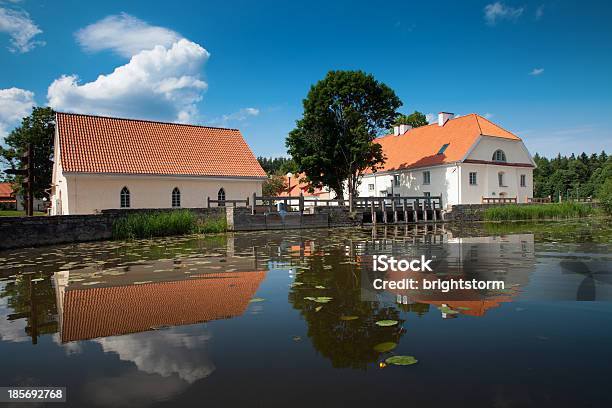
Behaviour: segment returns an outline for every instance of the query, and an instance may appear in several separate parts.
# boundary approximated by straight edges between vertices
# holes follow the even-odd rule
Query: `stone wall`
[[[112,235],[112,227],[115,220],[130,213],[146,213],[175,211],[172,209],[123,209],[119,210],[104,210],[101,214],[27,217],[0,217],[0,250],[5,249],[90,241],[110,239]],[[220,207],[202,208],[188,209],[201,218],[221,216],[225,213],[225,208]]]

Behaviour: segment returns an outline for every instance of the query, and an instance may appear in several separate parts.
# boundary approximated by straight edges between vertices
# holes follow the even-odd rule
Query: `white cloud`
[[[57,79],[48,87],[48,104],[56,110],[124,117],[147,118],[161,120],[171,120],[185,122],[193,121],[198,114],[196,104],[201,98],[208,85],[200,77],[201,71],[210,54],[200,45],[185,39],[181,39],[167,47],[163,45],[156,45],[153,49],[141,51],[132,57],[128,63],[118,67],[110,74],[100,75],[93,81],[81,84],[77,75],[64,75]]]
[[[486,5],[484,9],[484,16],[486,24],[493,26],[500,20],[505,20],[514,21],[522,15],[524,8],[522,7],[515,8],[510,6],[505,5],[503,2],[498,1],[491,4]]]
[[[18,88],[12,87],[14,88],[0,89],[0,140],[4,138],[11,127],[17,125],[23,117],[29,115],[31,108],[35,105],[33,92]]]
[[[542,68],[535,68],[528,74],[532,76],[537,76],[542,74],[544,71],[544,69]]]
[[[542,18],[544,13],[544,5],[540,5],[536,10],[535,12],[535,16],[536,20],[538,20]]]
[[[258,108],[248,107],[232,113],[223,115],[221,117],[215,118],[209,121],[210,125],[223,126],[227,126],[231,122],[241,122],[246,120],[250,117],[258,116],[260,112]]]
[[[486,119],[492,119],[494,115],[493,113],[487,112],[482,116]]]
[[[7,33],[10,37],[10,46],[7,48],[12,52],[17,52],[24,53],[29,51],[37,45],[44,45],[44,41],[35,41],[32,39],[43,31],[30,19],[28,12],[0,7],[0,32]]]
[[[141,20],[123,12],[122,14],[109,16],[78,31],[75,35],[78,43],[87,51],[92,52],[96,52],[104,50],[111,50],[120,55],[126,57],[130,57],[144,50],[148,50],[153,49],[156,45],[161,45],[167,48],[182,38],[178,33],[163,27],[152,26]]]

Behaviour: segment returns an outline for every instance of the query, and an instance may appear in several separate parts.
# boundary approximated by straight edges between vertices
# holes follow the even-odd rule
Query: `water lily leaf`
[[[384,353],[392,350],[396,348],[397,347],[397,343],[393,342],[383,342],[374,346],[374,350],[380,353]]]
[[[329,302],[334,298],[322,296],[324,297],[305,297],[304,299],[313,301],[319,303],[327,303]]]
[[[303,282],[294,282],[290,285],[293,287],[303,285]]]
[[[248,302],[250,303],[254,303],[266,301],[265,300],[264,298],[256,297],[254,298],[253,298]]]
[[[377,325],[383,327],[393,326],[398,324],[398,321],[394,320],[381,320],[374,323]]]
[[[340,320],[347,321],[355,320],[359,318],[358,316],[348,315],[342,315],[344,316],[340,316]]]
[[[440,306],[442,307],[438,307],[438,308],[442,313],[449,314],[458,314],[459,312],[450,308],[447,306]]]
[[[326,287],[321,285],[317,285],[316,287],[315,285],[315,288],[320,289],[326,289]]]
[[[319,312],[321,310],[323,306],[319,306],[315,308],[315,312]]]
[[[384,361],[388,364],[399,365],[410,365],[415,364],[419,361],[412,356],[393,356],[388,358]]]

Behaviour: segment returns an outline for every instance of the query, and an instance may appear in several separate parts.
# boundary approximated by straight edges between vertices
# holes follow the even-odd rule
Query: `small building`
[[[283,177],[285,188],[278,196],[287,197],[287,196],[296,197],[302,195],[308,200],[305,205],[310,206],[315,205],[314,200],[318,201],[321,200],[328,200],[332,198],[332,194],[330,191],[329,187],[325,186],[321,188],[314,188],[308,183],[304,181],[305,174],[301,173],[293,174],[289,173]]]
[[[480,204],[487,198],[515,198],[517,202],[526,202],[533,197],[533,171],[535,163],[522,140],[517,136],[477,114],[471,114],[455,118],[452,113],[440,112],[437,123],[415,128],[405,125],[395,126],[394,133],[374,140],[381,145],[386,159],[384,166],[375,173],[370,172],[364,175],[359,190],[359,196],[441,196],[445,207],[457,204]]]
[[[66,113],[57,113],[52,182],[50,198],[51,204],[51,215],[96,213],[105,209],[134,208],[197,208],[206,206],[208,198],[221,201],[237,199],[243,200],[255,193],[261,195],[263,183],[266,179],[266,174],[259,164],[239,130],[211,127]]]
[[[2,182],[0,185],[0,209],[7,210],[15,210],[17,205],[16,198],[15,193],[14,195],[12,184],[8,182]]]

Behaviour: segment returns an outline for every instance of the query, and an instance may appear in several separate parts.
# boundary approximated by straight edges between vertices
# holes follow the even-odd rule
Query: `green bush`
[[[563,218],[567,218],[582,217],[590,215],[594,213],[594,209],[590,206],[573,202],[563,202],[559,203],[534,205],[507,205],[492,207],[485,210],[484,216],[485,220],[496,221],[513,220]]]
[[[607,214],[612,215],[612,178],[608,178],[602,185],[598,191],[597,196],[603,209]]]
[[[113,238],[118,239],[129,239],[158,237],[189,234],[194,233],[201,233],[224,232],[226,229],[226,219],[222,217],[200,221],[196,215],[188,210],[176,210],[176,211],[144,213],[133,213],[116,220],[113,224]]]

